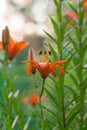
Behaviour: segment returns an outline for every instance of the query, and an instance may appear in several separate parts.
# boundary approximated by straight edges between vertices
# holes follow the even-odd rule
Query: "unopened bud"
[[[29,61],[30,60],[34,60],[34,49],[32,47],[29,49],[28,56]]]
[[[6,26],[4,30],[2,30],[2,42],[5,49],[6,50],[8,46],[9,40],[9,30],[7,26]]]

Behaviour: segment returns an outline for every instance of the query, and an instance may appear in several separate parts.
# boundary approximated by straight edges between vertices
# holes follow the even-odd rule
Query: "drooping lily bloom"
[[[40,99],[38,95],[35,93],[32,94],[28,97],[23,98],[22,102],[25,104],[29,104],[34,107],[35,107],[38,102],[39,104]]]
[[[58,68],[60,71],[61,76],[64,75],[64,70],[63,66],[60,65],[63,64],[67,61],[63,60],[59,60],[54,62],[49,62],[48,59],[48,55],[47,57],[48,53],[46,52],[44,52],[42,62],[39,62],[34,60],[30,60],[28,61],[31,65],[33,67],[34,65],[34,68],[38,70],[40,74],[43,79],[47,78],[47,77],[50,73],[54,75],[56,75],[55,70],[53,69]],[[42,53],[42,52],[39,53],[41,57]],[[23,61],[23,63],[27,62],[27,61]],[[30,68],[29,71],[28,73],[30,73]]]
[[[5,43],[3,41],[5,41],[5,37],[3,38],[3,35],[2,35],[2,41],[0,41],[0,50],[5,50],[6,51],[6,54],[9,60],[12,60],[16,56],[24,49],[29,45],[28,43],[24,42],[23,41],[17,42],[13,40],[12,37],[10,35],[8,39],[9,39],[7,44],[7,47],[5,47],[6,46]],[[5,31],[4,31],[5,34]],[[3,40],[4,39],[4,40]]]

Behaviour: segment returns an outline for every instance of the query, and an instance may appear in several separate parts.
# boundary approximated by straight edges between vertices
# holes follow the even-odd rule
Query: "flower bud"
[[[6,26],[4,30],[2,30],[2,42],[5,49],[6,51],[8,46],[9,40],[9,30],[7,26]]]

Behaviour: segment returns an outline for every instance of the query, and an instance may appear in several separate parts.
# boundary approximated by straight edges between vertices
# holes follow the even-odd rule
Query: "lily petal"
[[[42,73],[41,68],[38,62],[37,61],[29,60],[30,63],[35,66],[35,67],[41,74],[41,71]]]
[[[30,44],[27,43],[22,41],[19,42],[16,42],[15,46],[14,47],[14,51],[15,55],[17,55]]]
[[[2,42],[0,40],[0,50],[4,50],[4,48]]]
[[[56,68],[57,65],[58,67],[58,65],[66,63],[66,61],[64,60],[61,60],[57,61],[50,63],[50,71],[52,68]]]
[[[15,42],[10,35],[8,46],[8,53],[12,52],[10,51],[13,50],[15,43]]]
[[[63,60],[62,61],[58,61],[51,63],[50,62],[50,66],[49,71],[52,72],[54,68],[58,68],[60,70],[61,76],[64,75],[64,70],[63,66],[60,66],[59,63],[62,64],[67,62]]]
[[[24,42],[20,41],[22,42],[14,42],[14,41],[10,36],[10,38],[7,51],[7,55],[10,60],[11,60],[17,55],[25,48],[29,45],[28,43]]]
[[[64,67],[62,66],[56,66],[56,69],[57,67],[60,71],[61,76],[65,75],[64,74]]]
[[[56,77],[56,73],[54,69],[52,70],[51,71],[52,76]]]
[[[32,64],[29,64],[27,68],[26,69],[27,74],[30,75],[31,73],[32,68]]]

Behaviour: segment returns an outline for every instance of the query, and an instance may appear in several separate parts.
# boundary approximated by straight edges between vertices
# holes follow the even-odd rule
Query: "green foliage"
[[[85,73],[84,66],[86,63],[86,48],[87,44],[86,39],[86,25],[84,22],[85,16],[86,18],[83,5],[84,6],[82,1],[77,3],[77,5],[73,3],[69,2],[69,6],[73,12],[74,13],[78,16],[77,22],[72,25],[71,25],[70,29],[67,25],[68,25],[70,21],[68,21],[64,20],[64,16],[63,18],[61,7],[62,9],[63,7],[62,1],[56,2],[58,1],[54,0],[54,2],[56,6],[57,17],[55,18],[51,18],[51,21],[53,26],[54,32],[54,36],[56,37],[52,38],[47,32],[47,35],[52,39],[54,43],[54,48],[53,46],[49,44],[50,49],[53,55],[53,59],[57,60],[58,59],[64,59],[66,60],[66,64],[64,66],[65,70],[65,74],[63,77],[63,78],[59,76],[54,80],[50,78],[54,83],[55,85],[53,86],[54,90],[54,93],[53,90],[50,92],[49,93],[49,88],[45,88],[45,90],[53,104],[54,102],[54,106],[56,113],[56,126],[58,126],[58,129],[63,130],[69,129],[70,130],[75,129],[82,130],[87,127],[85,123],[86,120],[85,119],[86,114],[85,110],[86,108],[85,101],[87,100],[86,97],[86,81],[84,80],[84,76],[85,78],[87,74]],[[65,77],[68,77],[67,82]],[[69,43],[65,45],[65,42]],[[50,83],[50,87],[52,87]],[[67,94],[69,95],[67,98]],[[73,127],[74,125],[75,123],[75,127]],[[57,50],[56,48],[57,46]]]

